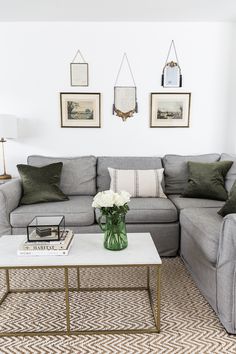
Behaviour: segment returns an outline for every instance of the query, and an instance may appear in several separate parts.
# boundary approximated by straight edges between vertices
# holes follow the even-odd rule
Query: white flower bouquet
[[[130,196],[131,196],[128,192],[124,191],[119,192],[121,193],[116,193],[111,190],[107,190],[102,192],[97,193],[93,200],[92,206],[95,208],[98,208],[102,210],[108,208],[113,208],[118,211],[120,210],[122,212],[126,211],[126,213],[129,209],[127,204],[130,200]]]

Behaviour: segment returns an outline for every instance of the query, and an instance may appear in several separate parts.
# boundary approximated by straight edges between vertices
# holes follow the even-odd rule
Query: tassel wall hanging
[[[126,53],[124,53],[121,64],[119,69],[114,88],[114,96],[113,113],[122,118],[123,121],[126,121],[127,118],[133,117],[134,113],[138,113],[137,96],[137,91],[135,82],[134,78],[128,58]],[[118,85],[118,82],[120,74],[124,64],[124,61],[126,61],[128,66],[129,71],[132,81],[133,86],[122,86]]]

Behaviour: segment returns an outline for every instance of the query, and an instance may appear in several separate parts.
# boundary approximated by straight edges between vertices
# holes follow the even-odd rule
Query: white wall
[[[228,129],[227,130],[227,136],[226,140],[227,142],[226,147],[226,151],[232,153],[236,154],[236,115],[235,107],[236,101],[236,23],[234,23],[232,33],[230,61],[229,70],[229,81],[230,85],[229,98],[228,114],[227,125]]]
[[[15,164],[26,162],[26,156],[30,154],[41,154],[58,156],[91,154],[98,155],[162,155],[166,153],[196,153],[223,152],[227,145],[229,94],[229,68],[232,33],[232,25],[225,23],[57,23],[18,23],[0,23],[0,113],[16,114],[20,119],[20,137],[17,142],[9,141],[6,145],[7,164],[9,172],[16,173]],[[164,128],[149,129],[150,104],[150,92],[171,92],[171,89],[163,89],[160,85],[161,73],[171,39],[175,40],[183,76],[183,88],[175,91],[192,92],[190,128]],[[60,128],[59,92],[102,92],[102,129],[76,129]],[[126,50],[134,73],[138,90],[139,113],[125,123],[118,117],[112,115],[113,87],[122,56]],[[70,87],[69,65],[78,47],[89,63],[90,75],[90,84],[88,88]]]

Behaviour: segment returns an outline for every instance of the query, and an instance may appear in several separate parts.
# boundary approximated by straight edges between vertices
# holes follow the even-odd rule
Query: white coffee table
[[[83,234],[75,235],[71,249],[68,256],[43,256],[37,257],[21,256],[17,256],[17,249],[26,236],[4,236],[0,237],[0,269],[5,270],[6,278],[6,291],[0,302],[0,306],[10,292],[17,292],[17,289],[11,290],[11,280],[9,274],[9,270],[14,269],[23,269],[64,268],[65,287],[61,289],[25,289],[26,292],[64,291],[65,295],[67,330],[63,331],[39,332],[8,332],[0,333],[0,336],[33,335],[72,334],[90,334],[113,333],[152,333],[160,331],[160,268],[162,263],[153,241],[149,233],[128,233],[128,247],[121,251],[110,251],[103,248],[103,234]],[[147,290],[149,293],[150,303],[153,313],[155,325],[153,328],[143,329],[109,330],[72,331],[70,323],[70,312],[69,291],[90,290],[88,289],[80,289],[79,274],[80,268],[87,267],[117,267],[134,267],[145,266],[147,270],[147,287],[138,289]],[[77,288],[69,288],[69,277],[68,272],[70,268],[77,268],[77,274],[78,284]],[[154,269],[156,281],[156,289],[157,294],[156,299],[152,299],[152,292],[150,288],[149,271],[150,268]],[[122,288],[122,290],[133,290],[134,288],[130,287],[128,288]],[[99,288],[98,290],[112,290],[109,288]],[[20,292],[25,291],[20,288]]]

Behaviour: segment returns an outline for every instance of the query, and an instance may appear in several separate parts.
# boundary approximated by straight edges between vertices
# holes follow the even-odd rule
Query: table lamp
[[[6,169],[5,157],[4,150],[4,144],[6,141],[6,139],[13,139],[17,138],[17,119],[15,116],[7,114],[0,114],[0,142],[2,146],[2,151],[3,169],[3,173],[4,174],[0,175],[0,180],[8,179],[12,179],[11,175],[7,174]]]

